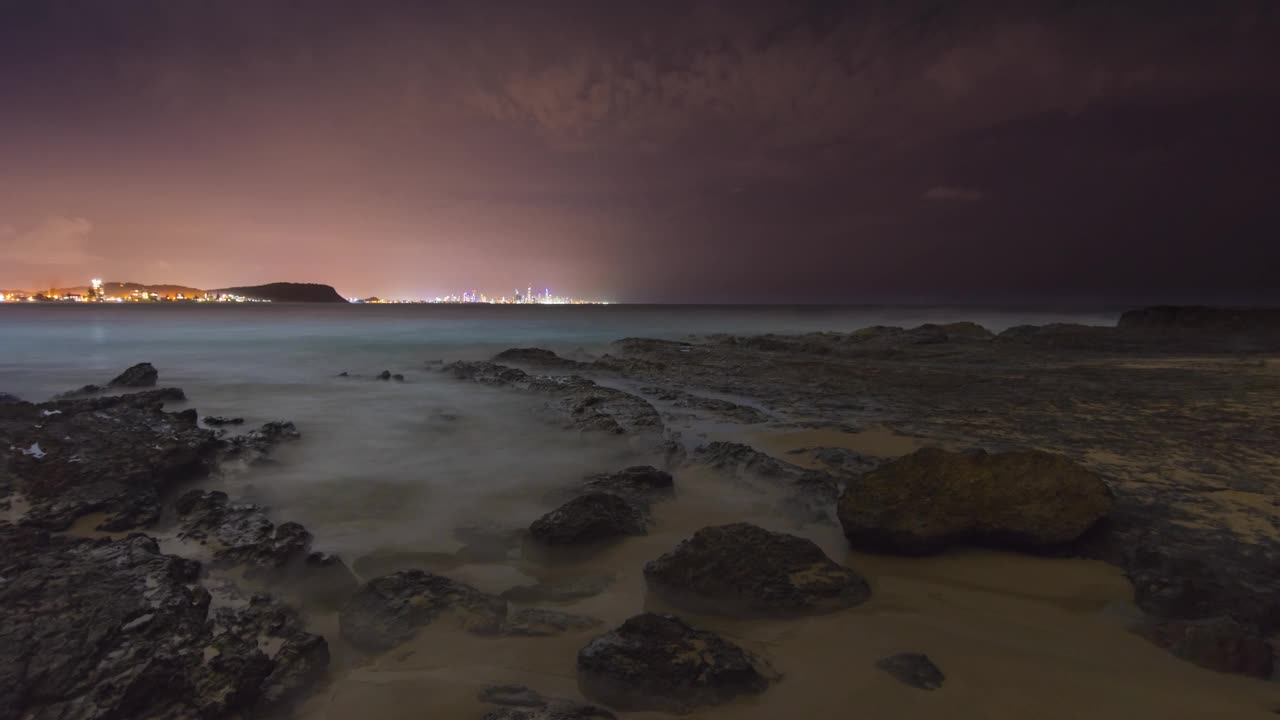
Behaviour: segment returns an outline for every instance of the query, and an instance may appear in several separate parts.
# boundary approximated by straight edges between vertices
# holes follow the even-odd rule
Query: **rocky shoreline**
[[[1280,628],[1280,509],[1272,499],[1280,472],[1280,342],[1274,328],[1256,329],[1253,316],[1153,309],[1129,316],[1117,328],[1021,327],[996,335],[970,323],[807,335],[620,340],[599,358],[567,359],[541,348],[513,348],[486,362],[458,362],[431,369],[450,382],[472,382],[543,399],[549,421],[569,431],[623,436],[641,464],[568,479],[542,515],[521,528],[458,528],[462,559],[493,561],[515,556],[537,567],[564,567],[649,534],[664,503],[679,502],[687,473],[713,473],[797,534],[740,522],[709,524],[643,566],[616,570],[642,575],[649,593],[679,613],[639,612],[611,630],[600,618],[563,609],[606,590],[615,576],[569,576],[488,593],[443,573],[411,568],[360,578],[338,557],[313,551],[311,532],[257,504],[200,486],[202,480],[251,468],[300,432],[287,420],[229,435],[239,419],[164,409],[187,398],[178,388],[156,388],[159,372],[144,362],[108,382],[34,404],[0,393],[0,607],[0,718],[203,718],[281,716],[326,682],[333,642],[375,655],[399,648],[429,626],[490,638],[581,637],[575,672],[585,702],[544,696],[542,688],[492,688],[481,694],[492,718],[591,718],[644,710],[683,714],[768,692],[790,669],[689,619],[707,617],[794,619],[849,611],[876,594],[876,582],[804,537],[812,528],[839,528],[853,550],[912,558],[967,547],[992,547],[1039,556],[1096,558],[1121,567],[1133,585],[1136,634],[1204,668],[1267,679],[1276,672],[1273,636]],[[951,673],[914,646],[879,660],[877,668],[912,688],[937,691]],[[298,610],[258,588],[273,585],[323,594],[338,608],[336,636],[311,630]],[[915,440],[921,449],[879,456],[821,442],[822,436],[875,426]],[[768,437],[807,431],[820,444],[783,449]],[[226,570],[246,582],[242,590],[211,579]],[[98,538],[67,532],[90,519]]]

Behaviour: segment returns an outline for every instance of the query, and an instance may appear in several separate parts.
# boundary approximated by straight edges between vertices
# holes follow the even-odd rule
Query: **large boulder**
[[[533,522],[529,529],[529,538],[546,545],[579,545],[606,542],[628,536],[647,535],[647,521],[643,512],[624,498],[610,493],[594,492],[577,497]]]
[[[496,634],[502,631],[507,612],[506,601],[451,579],[420,570],[408,570],[373,579],[361,586],[338,614],[340,631],[349,642],[362,649],[376,651],[389,649],[412,638],[419,628],[447,615],[463,629],[480,634]]]
[[[916,555],[937,552],[953,545],[967,542],[1027,549],[1045,549],[1063,546],[1079,538],[1107,514],[1112,506],[1112,495],[1102,478],[1063,456],[1035,450],[990,454],[983,451],[953,452],[937,449],[923,449],[888,463],[850,483],[839,501],[838,514],[846,536],[855,548]]]
[[[684,714],[701,707],[723,704],[740,695],[761,693],[770,682],[759,658],[713,633],[694,629],[674,616],[645,613],[630,618],[618,628],[594,639],[578,653],[577,664],[579,688],[586,697],[622,711],[655,711]]]
[[[773,532],[746,523],[703,528],[672,551],[645,565],[644,574],[650,589],[672,603],[699,612],[737,616],[786,615],[832,611],[860,604],[870,596],[869,584],[853,570],[835,563],[812,541],[792,535]]]
[[[115,387],[150,387],[156,385],[158,378],[158,372],[152,364],[144,362],[131,366],[110,381],[109,385]]]

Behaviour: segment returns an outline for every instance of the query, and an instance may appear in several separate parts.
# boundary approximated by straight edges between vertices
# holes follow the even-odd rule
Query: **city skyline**
[[[86,284],[36,290],[30,289],[0,288],[0,302],[30,302],[47,301],[86,302],[220,301],[225,302],[252,302],[256,300],[241,295],[214,290],[206,290],[187,285],[168,283],[145,284],[126,281],[105,281],[99,278],[91,278]],[[364,304],[436,303],[441,304],[531,304],[554,305],[577,304],[611,304],[608,299],[585,299],[569,295],[556,295],[548,287],[535,291],[534,286],[528,284],[524,289],[514,288],[510,295],[488,294],[474,290],[442,294],[424,293],[407,297],[378,296],[343,296],[349,303]]]

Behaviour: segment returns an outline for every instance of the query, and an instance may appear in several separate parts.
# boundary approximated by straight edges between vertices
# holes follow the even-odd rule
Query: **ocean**
[[[487,358],[508,347],[541,346],[569,355],[599,355],[612,341],[626,337],[684,338],[696,335],[850,331],[861,327],[973,320],[997,332],[1013,325],[1058,322],[1114,324],[1119,312],[1073,312],[944,307],[299,305],[49,305],[0,305],[0,390],[35,402],[88,383],[104,384],[126,366],[145,361],[158,367],[161,386],[180,386],[201,415],[244,417],[247,428],[271,420],[293,420],[303,440],[280,450],[274,464],[225,479],[230,491],[270,505],[313,530],[319,548],[353,558],[389,548],[449,545],[452,529],[469,522],[527,523],[529,508],[566,479],[613,468],[634,459],[625,443],[581,437],[537,420],[542,400],[442,377],[438,361]],[[404,374],[405,382],[376,382],[372,377],[383,370]]]

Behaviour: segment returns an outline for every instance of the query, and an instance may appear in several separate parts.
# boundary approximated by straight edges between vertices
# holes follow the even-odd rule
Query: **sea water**
[[[1114,324],[1117,313],[1008,310],[985,308],[849,307],[308,305],[298,304],[208,305],[105,305],[25,304],[0,306],[0,390],[35,402],[88,383],[104,384],[128,365],[150,361],[160,372],[160,385],[181,387],[200,414],[244,417],[246,429],[269,420],[293,420],[303,439],[280,450],[273,464],[236,476],[229,490],[270,504],[282,518],[301,521],[315,533],[318,547],[352,558],[391,547],[448,548],[454,528],[470,523],[521,525],[532,519],[547,492],[587,473],[606,471],[637,459],[626,442],[598,436],[580,436],[540,420],[542,399],[454,380],[439,373],[440,362],[487,358],[507,347],[539,346],[577,357],[606,353],[609,342],[626,337],[686,338],[697,335],[848,331],[867,326],[974,320],[997,332],[1012,325],[1057,322]],[[405,375],[405,382],[379,382],[373,377],[384,370]]]

